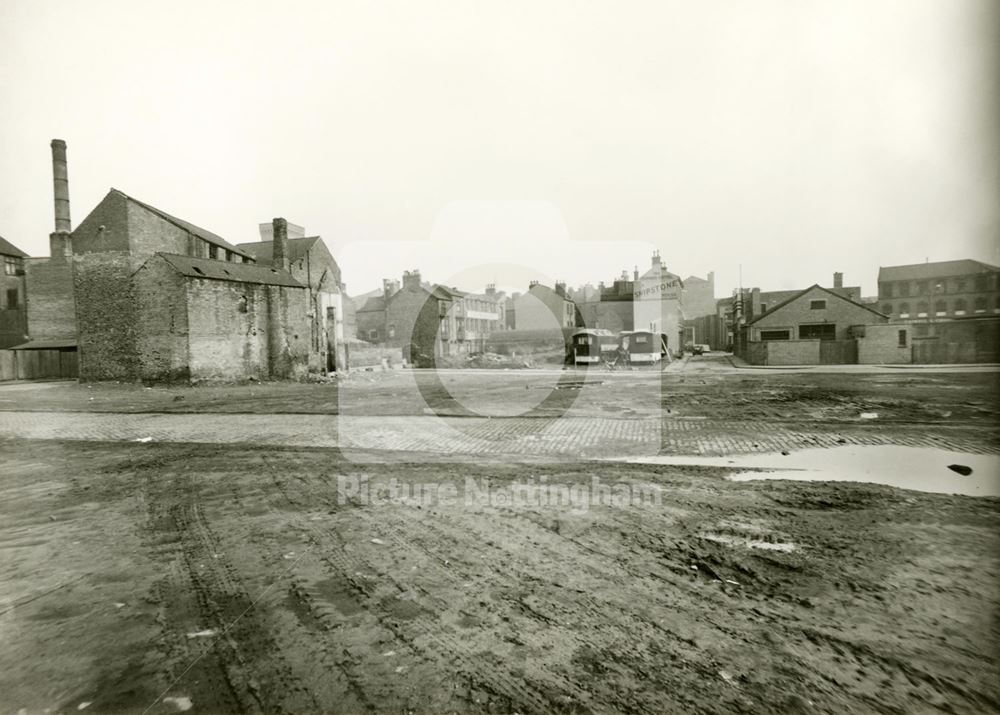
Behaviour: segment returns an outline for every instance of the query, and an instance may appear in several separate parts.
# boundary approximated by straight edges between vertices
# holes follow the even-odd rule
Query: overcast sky
[[[649,251],[658,248],[669,269],[684,276],[715,270],[719,297],[735,288],[739,263],[745,284],[771,290],[829,284],[835,269],[870,295],[879,266],[968,257],[1000,264],[998,45],[1000,3],[990,0],[544,2],[179,2],[2,0],[0,18],[0,234],[32,255],[47,255],[47,234],[53,229],[49,139],[67,140],[73,221],[76,226],[112,186],[237,242],[256,240],[257,224],[280,215],[323,236],[340,261],[350,293],[366,292],[409,267],[430,280],[475,290],[488,280],[522,290],[530,277],[595,283],[649,264]]]

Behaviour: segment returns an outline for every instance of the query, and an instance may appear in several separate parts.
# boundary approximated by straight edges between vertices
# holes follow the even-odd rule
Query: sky
[[[280,215],[323,237],[340,263],[349,294],[364,293],[408,269],[420,269],[424,279],[478,291],[488,282],[523,291],[531,279],[595,284],[648,265],[653,249],[681,277],[715,272],[717,297],[727,296],[738,283],[769,290],[831,284],[833,271],[874,295],[878,266],[964,258],[1000,264],[1000,42],[1000,4],[992,0],[903,0],[611,1],[199,2],[1,0],[0,22],[0,234],[31,255],[47,255],[47,235],[53,228],[49,140],[66,139],[74,227],[112,187],[237,242],[257,240],[257,224]]]

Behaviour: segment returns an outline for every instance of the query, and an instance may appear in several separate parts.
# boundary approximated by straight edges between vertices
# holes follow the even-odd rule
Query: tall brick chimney
[[[54,201],[55,230],[50,235],[50,255],[54,258],[64,258],[71,254],[70,234],[72,230],[71,224],[66,147],[65,141],[60,139],[54,139],[50,142],[52,161]]]
[[[835,272],[833,275],[833,288],[843,288],[843,272]]]
[[[288,230],[286,218],[274,218],[272,221],[272,239],[273,243],[272,254],[272,267],[283,270],[289,270],[289,262],[287,252]]]
[[[404,271],[403,278],[403,287],[410,291],[417,290],[421,287],[421,274],[418,268],[410,271]]]

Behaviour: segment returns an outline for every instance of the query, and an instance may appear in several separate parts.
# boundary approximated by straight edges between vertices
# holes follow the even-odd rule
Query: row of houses
[[[578,328],[659,332],[673,354],[694,342],[732,351],[754,364],[804,364],[830,362],[965,362],[997,359],[996,325],[1000,311],[1000,269],[971,259],[880,268],[877,297],[863,298],[859,286],[843,286],[843,274],[834,272],[832,286],[778,291],[739,287],[731,297],[716,300],[714,276],[680,278],[654,251],[646,271],[624,271],[610,282],[571,288],[558,281],[551,287],[532,280],[525,291],[507,294],[490,284],[481,293],[424,281],[419,270],[406,271],[400,280],[384,279],[382,289],[350,300],[337,263],[322,238],[280,217],[258,226],[260,241],[236,243],[113,188],[76,228],[71,227],[66,143],[51,142],[55,225],[47,257],[32,258],[0,236],[0,348],[20,356],[21,365],[43,364],[53,376],[79,375],[83,380],[228,380],[302,377],[310,372],[327,373],[347,365],[351,347],[380,346],[416,366],[434,365],[438,359],[484,352],[499,344],[552,343]]]

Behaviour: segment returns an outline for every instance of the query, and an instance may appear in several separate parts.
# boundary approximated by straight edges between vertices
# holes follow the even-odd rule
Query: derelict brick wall
[[[268,286],[269,323],[268,327],[270,367],[270,378],[275,379],[300,379],[305,376],[309,369],[311,356],[314,352],[310,350],[312,325],[309,293],[307,289],[282,286]]]
[[[122,252],[104,252],[73,256],[73,280],[76,303],[79,355],[79,376],[82,381],[137,380],[141,377],[136,344],[136,297],[133,287],[130,255]]]
[[[128,237],[127,199],[119,192],[111,191],[87,216],[72,233],[71,242],[74,255],[81,255],[86,253],[112,251],[128,251]],[[104,225],[104,231],[99,229]]]
[[[6,275],[0,266],[0,349],[13,346],[25,342],[27,338],[27,325],[25,299],[25,280],[23,276],[14,276]],[[15,307],[11,308],[7,300],[7,293],[10,290],[16,291],[17,298]]]
[[[836,340],[850,339],[848,331],[852,325],[863,325],[885,323],[888,319],[862,307],[837,298],[815,287],[787,305],[775,311],[770,312],[754,322],[752,327],[756,330],[767,330],[785,328],[793,329],[792,338],[798,337],[798,324],[836,323]],[[809,307],[812,299],[825,299],[827,308],[814,310]]]
[[[870,325],[865,327],[865,336],[857,339],[858,359],[858,364],[902,364],[911,363],[913,331],[907,326],[890,324],[888,325]],[[907,335],[906,345],[900,347],[898,343],[898,334],[900,330],[906,331]]]
[[[186,255],[201,255],[192,252],[189,244],[191,238],[188,232],[163,219],[137,204],[128,202],[128,222],[130,251],[142,261],[154,253],[162,252]]]
[[[161,257],[155,255],[133,275],[137,304],[137,349],[141,375],[144,381],[164,382],[187,381],[190,377],[188,346],[188,321],[186,301],[185,279]]]
[[[765,364],[770,366],[779,365],[811,365],[820,364],[820,340],[791,340],[789,341],[766,341],[767,355]]]
[[[265,379],[271,378],[271,353],[275,350],[276,377],[297,377],[306,373],[309,355],[309,341],[308,294],[306,289],[187,278],[189,361],[191,380],[233,381],[252,378]],[[274,334],[269,336],[271,321],[277,321]],[[246,312],[239,310],[245,297]]]
[[[31,340],[44,340],[55,339],[76,340],[77,330],[73,284],[73,267],[71,262],[61,259],[37,258],[25,260],[26,282],[27,329]]]

